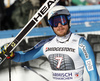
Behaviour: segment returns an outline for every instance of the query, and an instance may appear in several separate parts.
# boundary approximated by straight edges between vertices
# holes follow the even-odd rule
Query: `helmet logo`
[[[62,10],[58,10],[60,11],[54,11],[50,13],[54,16],[59,14]]]
[[[70,14],[68,17],[67,15],[68,20],[72,19],[71,18]]]

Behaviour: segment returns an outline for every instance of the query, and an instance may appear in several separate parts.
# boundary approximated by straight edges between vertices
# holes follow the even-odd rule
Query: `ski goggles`
[[[68,23],[67,16],[65,15],[57,15],[59,16],[55,16],[49,19],[48,21],[52,28],[53,27],[57,27],[60,22],[62,25],[66,25]]]

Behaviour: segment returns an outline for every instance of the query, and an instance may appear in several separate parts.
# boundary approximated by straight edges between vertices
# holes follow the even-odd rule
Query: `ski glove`
[[[0,54],[6,56],[7,59],[12,59],[14,56],[14,52],[9,53],[9,56],[7,53],[7,48],[9,44],[8,42],[7,44],[3,45],[0,49]]]

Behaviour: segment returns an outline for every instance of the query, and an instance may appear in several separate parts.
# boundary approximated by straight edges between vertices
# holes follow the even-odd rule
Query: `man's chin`
[[[56,35],[61,37],[67,35],[65,34],[56,34]]]

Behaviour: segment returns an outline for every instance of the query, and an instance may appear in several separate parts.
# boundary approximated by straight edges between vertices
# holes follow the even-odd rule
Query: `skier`
[[[43,55],[45,55],[48,59],[50,63],[52,70],[52,75],[53,81],[83,81],[83,77],[84,67],[85,66],[88,73],[90,77],[90,81],[100,81],[99,79],[99,75],[97,71],[94,54],[92,49],[90,45],[87,40],[83,37],[78,35],[71,32],[70,29],[71,16],[68,10],[63,6],[57,5],[50,10],[48,14],[48,21],[49,23],[56,35],[47,39],[43,40],[36,45],[30,50],[29,50],[26,52],[19,51],[17,52],[11,52],[10,56],[6,57],[9,59],[11,59],[16,62],[24,62],[35,59]],[[1,54],[6,55],[6,50],[8,45],[5,45],[1,47]]]

